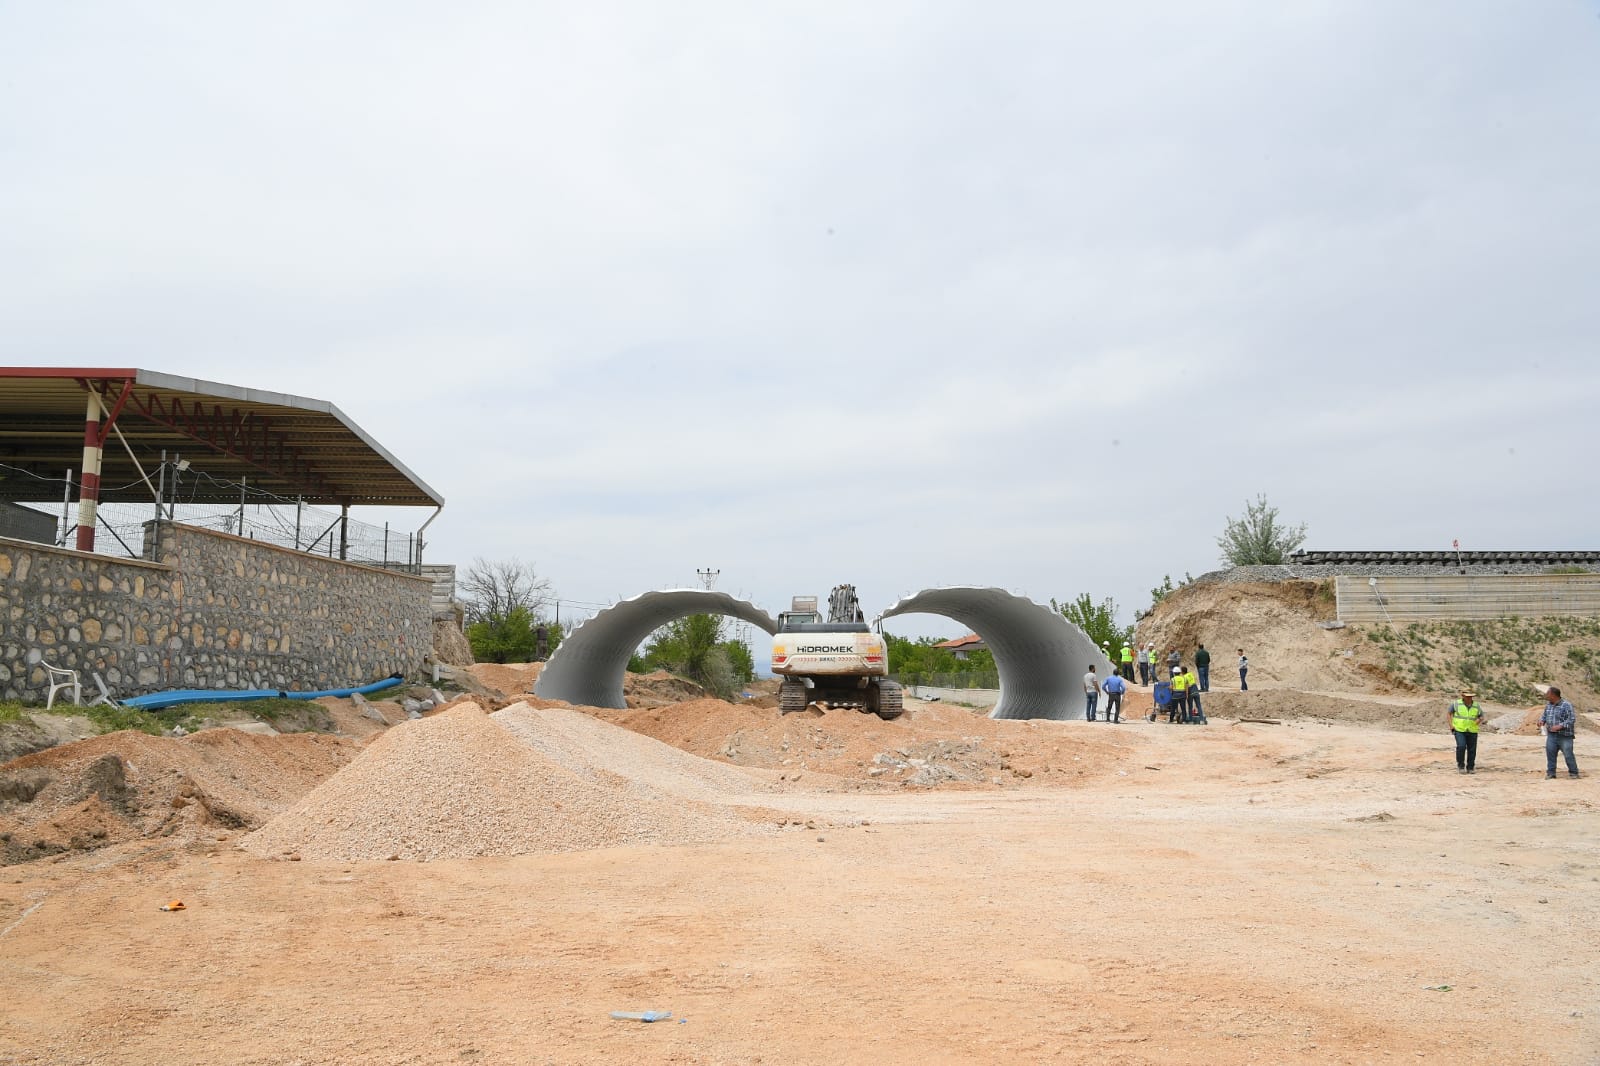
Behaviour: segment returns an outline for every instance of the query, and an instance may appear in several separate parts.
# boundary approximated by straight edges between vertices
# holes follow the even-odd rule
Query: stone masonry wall
[[[172,568],[133,560],[109,558],[13,540],[0,540],[0,698],[42,702],[46,691],[44,669],[25,665],[26,652],[36,647],[50,664],[84,671],[80,680],[95,692],[88,670],[98,670],[114,690],[126,695],[163,688],[162,656],[168,640],[175,632],[179,613],[173,595],[178,576]]]
[[[42,701],[44,671],[24,665],[25,652],[36,646],[53,665],[77,669],[92,695],[91,671],[98,671],[118,697],[174,688],[317,689],[361,684],[392,674],[417,672],[432,642],[429,580],[292,551],[213,531],[163,522],[157,535],[147,528],[146,543],[155,561],[119,559],[0,539],[0,698]]]

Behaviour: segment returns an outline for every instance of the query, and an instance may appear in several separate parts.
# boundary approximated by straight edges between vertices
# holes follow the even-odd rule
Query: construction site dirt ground
[[[771,709],[729,707],[729,723],[694,725],[692,703],[674,726],[674,707],[604,714],[731,763],[756,759],[749,796],[727,796],[763,830],[720,840],[430,861],[333,861],[260,856],[237,846],[245,833],[219,824],[185,836],[145,838],[0,868],[0,1063],[907,1063],[1591,1063],[1599,1061],[1600,838],[1595,778],[1545,780],[1539,736],[1485,734],[1477,775],[1456,774],[1449,735],[1297,719],[1282,725],[993,722],[949,708],[916,707],[897,723],[829,715],[778,721]],[[949,763],[977,766],[971,777],[928,788],[886,783],[943,743]],[[616,1010],[673,1012],[655,1024],[610,1019]],[[1591,733],[1581,734],[1577,755],[1591,769]]]

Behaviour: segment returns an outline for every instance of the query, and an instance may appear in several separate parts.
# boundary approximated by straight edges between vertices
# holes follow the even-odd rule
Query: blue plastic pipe
[[[119,701],[122,706],[145,710],[155,710],[186,703],[208,703],[235,702],[271,698],[300,699],[308,700],[324,697],[347,697],[354,694],[366,695],[400,685],[404,678],[399,674],[359,687],[311,691],[255,690],[172,690],[135,697]]]

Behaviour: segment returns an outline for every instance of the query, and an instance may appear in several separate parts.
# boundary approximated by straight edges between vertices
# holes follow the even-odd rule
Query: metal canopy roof
[[[125,439],[152,478],[163,448],[174,458],[179,454],[219,482],[247,480],[251,487],[316,504],[443,506],[443,498],[393,457],[341,411],[329,402],[134,369],[0,367],[0,463],[56,480],[82,465],[88,391],[98,393],[112,429],[104,430],[101,500],[149,500],[150,494],[116,432]],[[39,500],[40,481],[0,468],[0,500]],[[184,498],[198,502],[236,502],[238,488],[208,483],[185,483]]]

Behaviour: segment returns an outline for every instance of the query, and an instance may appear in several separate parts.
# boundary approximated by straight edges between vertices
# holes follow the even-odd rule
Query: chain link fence
[[[361,522],[334,510],[326,510],[239,483],[217,479],[189,465],[162,482],[170,487],[170,497],[160,507],[153,498],[148,503],[102,502],[97,505],[95,547],[97,553],[147,559],[147,525],[156,519],[223,532],[293,550],[375,566],[419,572],[422,548],[414,531]],[[67,478],[48,478],[0,464],[0,472],[26,476],[39,483],[37,499],[19,506],[55,519],[54,545],[72,547],[78,528],[80,482]],[[202,484],[212,498],[222,489],[238,496],[238,503],[185,502],[185,487],[192,496]],[[137,482],[126,486],[102,487],[102,492],[122,493],[144,483]]]

